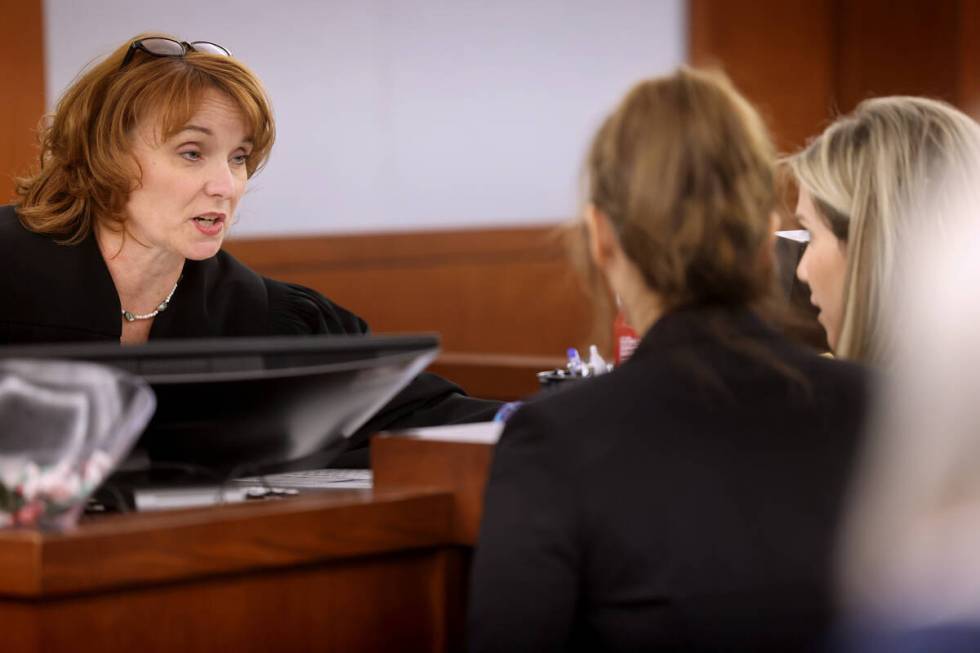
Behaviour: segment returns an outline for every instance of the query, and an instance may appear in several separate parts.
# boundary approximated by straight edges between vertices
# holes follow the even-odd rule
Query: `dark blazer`
[[[832,543],[865,403],[865,380],[861,368],[816,356],[785,341],[746,311],[686,310],[666,315],[648,331],[630,360],[611,374],[582,382],[525,406],[509,421],[496,449],[472,576],[469,631],[471,651],[809,650],[815,647],[828,622]]]
[[[119,341],[122,332],[119,297],[94,237],[90,236],[76,246],[59,245],[53,238],[28,231],[19,222],[11,205],[0,207],[0,344],[17,344],[83,341]],[[214,257],[200,261],[186,260],[181,278],[168,308],[155,317],[149,339],[291,335],[366,334],[369,326],[362,319],[311,289],[262,277],[222,250]],[[500,403],[468,398],[457,386],[435,375],[421,374],[351,439],[353,448],[362,447],[370,434],[379,430],[491,419]],[[367,466],[365,451],[347,457],[346,464]]]

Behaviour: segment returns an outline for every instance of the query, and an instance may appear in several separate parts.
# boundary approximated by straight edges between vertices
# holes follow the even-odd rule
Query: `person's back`
[[[818,642],[828,623],[832,544],[864,402],[863,371],[798,350],[746,313],[720,318],[732,336],[761,348],[757,354],[738,351],[704,330],[705,311],[682,311],[665,317],[652,327],[631,360],[619,370],[536,403],[517,413],[498,446],[488,493],[473,595],[477,634],[472,650],[545,650],[557,643],[579,650],[646,650],[657,646],[686,649],[805,650]],[[535,623],[533,635],[522,628],[523,623]]]
[[[736,92],[714,78],[684,70],[676,76],[639,85],[600,131],[592,150],[593,207],[587,212],[593,256],[644,338],[630,360],[615,371],[529,403],[512,417],[496,449],[472,577],[469,631],[472,651],[622,650],[808,650],[818,648],[830,617],[830,571],[835,529],[861,427],[866,392],[863,369],[800,350],[764,325],[749,308],[771,278],[765,266],[770,201],[765,150],[744,144],[746,115],[719,119],[735,140],[690,144],[692,160],[680,161],[677,186],[686,224],[665,199],[661,224],[636,209],[642,203],[605,198],[605,191],[639,179],[637,168],[662,181],[651,162],[614,166],[602,165],[617,147],[641,147],[645,131],[670,122],[650,106],[698,107],[688,125],[725,115],[704,109],[711,102],[724,103]],[[711,166],[710,157],[698,157],[719,143],[732,151],[731,184],[721,185],[711,178],[726,162],[690,172],[705,178],[684,180],[684,165]],[[698,200],[719,212],[715,232],[687,226],[708,214],[690,206]],[[731,200],[732,212],[710,202],[710,188]],[[668,197],[674,189],[651,186],[649,193]],[[637,211],[619,223],[609,213]]]

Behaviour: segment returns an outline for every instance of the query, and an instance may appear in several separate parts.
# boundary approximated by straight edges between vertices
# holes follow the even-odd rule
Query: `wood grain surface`
[[[36,129],[45,111],[44,35],[42,18],[43,8],[41,0],[0,0],[0,78],[3,90],[0,101],[0,204],[5,204],[14,198],[14,177],[25,174],[37,162]]]
[[[493,454],[493,446],[488,444],[426,440],[395,433],[377,435],[372,442],[371,453],[375,489],[381,491],[398,488],[437,489],[449,492],[453,497],[452,522],[452,542],[461,545],[473,546],[477,541],[483,506],[483,496]]]
[[[522,229],[492,229],[230,240],[225,249],[265,276],[309,286],[366,319],[374,332],[440,332],[444,352],[479,353],[537,356],[561,356],[568,346],[584,346],[592,330],[592,309],[554,227],[539,226]]]
[[[976,83],[980,72],[980,2],[976,0],[946,0],[938,2],[906,0],[689,0],[689,59],[693,64],[720,66],[762,111],[782,152],[795,150],[821,131],[836,115],[848,112],[864,98],[883,95],[908,94],[942,98],[970,111],[980,105],[980,84]]]
[[[251,569],[262,569],[435,546],[445,542],[450,528],[451,497],[447,493],[390,491],[385,493],[353,490],[313,493],[284,501],[251,502],[213,508],[115,516],[95,520],[67,534],[0,533],[0,596],[27,596],[42,597],[115,588],[127,585],[172,581]]]
[[[196,579],[177,584],[147,585],[122,591],[77,595],[30,604],[0,601],[0,624],[4,624],[4,650],[23,652],[137,651],[151,653],[234,651],[240,653],[338,651],[441,651],[450,650],[446,578],[453,553],[421,550],[274,570]]]
[[[567,359],[560,357],[530,356],[451,352],[444,352],[428,369],[432,372],[438,374],[458,384],[474,396],[503,401],[511,401],[525,399],[539,392],[537,372],[551,370],[565,365]]]

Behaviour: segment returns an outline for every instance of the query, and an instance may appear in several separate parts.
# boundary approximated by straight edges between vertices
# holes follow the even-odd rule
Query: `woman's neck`
[[[154,311],[169,294],[180,277],[185,260],[180,256],[141,244],[132,236],[122,231],[113,231],[104,227],[96,227],[96,236],[99,248],[119,296],[122,309],[135,314],[145,314]]]
[[[638,288],[621,295],[620,300],[628,322],[642,339],[647,332],[665,313],[659,295],[645,288]]]
[[[619,298],[620,306],[628,322],[641,338],[665,312],[661,295],[649,287],[639,269],[620,251],[608,267],[606,272],[609,285]]]

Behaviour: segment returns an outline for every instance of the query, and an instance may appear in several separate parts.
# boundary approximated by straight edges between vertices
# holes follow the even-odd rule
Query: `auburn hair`
[[[199,108],[205,93],[214,89],[227,95],[242,113],[253,148],[245,167],[250,178],[266,161],[276,134],[270,101],[260,81],[244,64],[232,57],[192,51],[181,57],[157,57],[138,50],[124,69],[121,65],[134,40],[172,36],[147,33],[133,38],[82,73],[61,96],[52,115],[46,117],[40,130],[40,165],[35,173],[17,180],[18,216],[24,227],[34,232],[53,235],[68,245],[80,242],[90,234],[97,219],[121,227],[127,218],[125,208],[129,193],[139,185],[140,169],[132,155],[135,128],[145,120],[156,120],[160,136],[165,140],[182,129]]]

